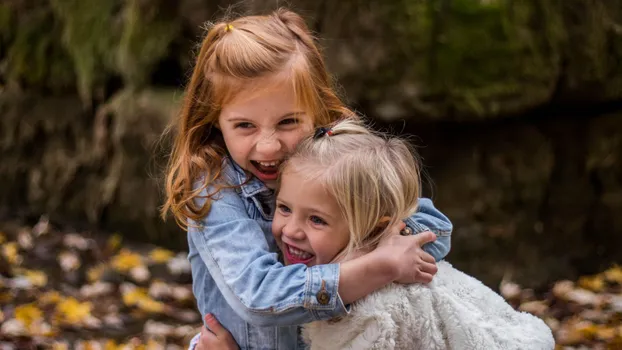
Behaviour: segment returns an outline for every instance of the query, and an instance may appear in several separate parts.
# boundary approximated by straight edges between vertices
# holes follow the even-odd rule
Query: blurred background
[[[164,223],[157,214],[162,201],[162,173],[170,140],[160,136],[176,112],[206,21],[216,21],[224,15],[265,13],[284,5],[302,14],[318,37],[332,75],[349,104],[372,119],[378,127],[414,136],[428,173],[426,194],[455,224],[449,261],[496,289],[503,278],[536,290],[549,287],[554,281],[594,274],[622,261],[622,2],[618,0],[345,0],[238,1],[198,0],[4,0],[0,7],[0,221],[33,226],[45,214],[56,227],[120,234],[125,241],[154,243],[174,251],[186,250],[186,235],[170,219]]]

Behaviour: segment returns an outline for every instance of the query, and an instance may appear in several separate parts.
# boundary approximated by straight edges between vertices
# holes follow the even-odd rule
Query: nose
[[[273,156],[281,150],[281,142],[276,133],[273,132],[268,135],[262,136],[260,140],[256,143],[256,151],[261,155],[267,158],[269,158]]]
[[[300,241],[306,238],[304,231],[298,223],[294,218],[290,218],[283,227],[282,232],[284,236],[291,240],[296,241]]]

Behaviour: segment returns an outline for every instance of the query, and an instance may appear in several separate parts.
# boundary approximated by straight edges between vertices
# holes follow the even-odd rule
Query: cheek
[[[271,226],[273,236],[274,236],[277,241],[281,241],[280,240],[282,233],[282,228],[284,227],[285,223],[283,219],[285,219],[278,212],[275,215],[272,224],[272,228]]]

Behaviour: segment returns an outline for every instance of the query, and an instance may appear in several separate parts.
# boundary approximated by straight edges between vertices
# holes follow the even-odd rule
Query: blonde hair
[[[348,225],[350,234],[349,243],[337,258],[346,258],[353,252],[360,249],[374,249],[393,224],[412,215],[416,210],[421,189],[419,171],[419,161],[414,150],[405,140],[372,131],[358,120],[346,119],[331,126],[329,135],[304,139],[283,166],[283,175],[294,169],[298,172],[321,182],[328,192],[335,198]]]
[[[161,213],[164,218],[170,209],[180,227],[187,228],[187,219],[197,220],[208,214],[215,195],[223,188],[231,186],[224,184],[215,184],[221,175],[222,161],[226,154],[221,133],[214,126],[224,105],[233,99],[242,89],[252,85],[253,79],[277,76],[284,76],[291,81],[298,106],[314,119],[316,125],[328,124],[345,115],[354,115],[338,97],[333,89],[323,58],[303,18],[288,10],[280,9],[267,16],[251,16],[241,17],[229,22],[220,22],[213,25],[202,42],[191,78],[187,86],[181,111],[176,121],[176,134],[166,173],[165,187],[166,197]],[[200,206],[194,201],[208,185],[215,185],[214,189]],[[205,179],[199,188],[192,188],[199,177]]]

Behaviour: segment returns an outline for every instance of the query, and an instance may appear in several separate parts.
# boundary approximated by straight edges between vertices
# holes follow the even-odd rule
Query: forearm
[[[372,252],[356,259],[344,262],[340,264],[339,286],[338,290],[343,303],[348,304],[352,303],[383,287],[395,280],[395,271],[388,261],[384,261],[378,257]]]

